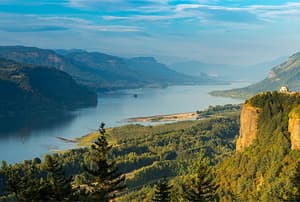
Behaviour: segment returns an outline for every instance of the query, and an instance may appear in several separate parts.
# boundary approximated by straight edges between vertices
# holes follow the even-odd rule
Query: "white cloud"
[[[20,32],[37,31],[41,30],[43,31],[47,31],[47,29],[55,29],[59,31],[59,27],[62,31],[63,29],[91,31],[110,32],[142,32],[141,28],[136,26],[116,25],[102,25],[96,24],[88,20],[72,17],[54,17],[33,15],[7,14],[0,13],[0,29],[8,31],[16,31]],[[18,23],[18,22],[22,21],[22,24]]]
[[[209,10],[230,11],[239,11],[251,13],[258,16],[259,17],[265,18],[280,17],[289,17],[285,15],[296,15],[300,14],[300,3],[293,2],[295,3],[288,3],[280,5],[252,5],[244,7],[236,7],[216,6],[212,5],[194,4],[181,4],[177,5],[175,11],[178,12],[182,12],[186,10],[198,10],[205,9]]]

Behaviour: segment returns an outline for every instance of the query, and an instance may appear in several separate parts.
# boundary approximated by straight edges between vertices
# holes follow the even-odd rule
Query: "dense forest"
[[[26,199],[30,192],[37,189],[33,186],[45,187],[42,196],[45,197],[56,189],[51,179],[57,177],[67,186],[69,195],[64,196],[64,200],[85,197],[92,197],[92,198],[84,198],[94,200],[92,194],[88,196],[82,194],[87,192],[80,190],[89,187],[87,180],[96,182],[97,177],[90,176],[86,166],[97,166],[92,160],[94,155],[93,148],[97,147],[94,142],[99,142],[99,138],[103,136],[108,137],[108,142],[112,147],[106,145],[106,152],[108,164],[119,168],[115,174],[120,177],[121,172],[126,175],[126,180],[120,184],[127,185],[116,194],[115,198],[120,201],[141,200],[148,201],[155,197],[155,188],[157,183],[165,178],[172,188],[169,195],[172,200],[200,195],[210,197],[215,196],[216,191],[215,178],[215,169],[211,166],[215,165],[234,151],[234,140],[238,133],[238,112],[236,112],[237,106],[232,105],[233,112],[228,112],[229,106],[223,108],[219,106],[210,108],[212,117],[198,120],[153,126],[131,125],[108,129],[106,135],[103,135],[103,131],[100,126],[100,130],[80,140],[80,144],[89,147],[84,147],[55,154],[51,156],[47,155],[42,161],[38,158],[13,165],[9,165],[4,162],[1,169],[3,183],[1,187],[2,199],[10,200],[14,198],[18,200]],[[208,178],[209,193],[199,193],[195,187],[199,181],[198,169]],[[12,188],[15,180],[22,182],[20,187]],[[49,161],[56,165],[56,168],[49,171]],[[38,201],[41,196],[36,196],[36,198],[29,200]],[[187,197],[182,193],[190,193]],[[58,170],[56,175],[53,170]],[[113,169],[109,168],[109,172]],[[200,186],[208,186],[204,184]]]
[[[297,186],[293,181],[293,176],[300,171],[295,169],[300,157],[300,150],[291,150],[291,144],[290,135],[288,131],[288,121],[290,113],[298,107],[300,103],[299,94],[289,94],[274,92],[261,93],[253,97],[246,102],[260,109],[258,121],[258,126],[257,137],[253,144],[242,152],[238,152],[222,162],[218,167],[219,171],[218,178],[220,185],[219,193],[229,200],[227,193],[232,192],[234,196],[243,201],[271,201],[294,200],[293,197],[298,194]]]
[[[296,110],[300,103],[299,96],[274,92],[268,92],[256,96],[245,102],[260,109],[257,138],[253,144],[242,152],[235,152],[235,144],[239,129],[239,113],[242,105],[230,105],[210,107],[205,111],[198,111],[199,119],[195,121],[187,121],[153,126],[133,125],[104,129],[104,124],[100,125],[99,130],[79,139],[79,148],[45,156],[43,160],[37,158],[12,165],[3,162],[1,169],[1,200],[33,201],[56,200],[61,201],[76,200],[93,201],[97,200],[104,201],[114,200],[119,201],[244,201],[271,201],[294,200],[299,199],[300,191],[299,178],[300,174],[299,151],[290,149],[291,144],[287,126],[290,112]]]

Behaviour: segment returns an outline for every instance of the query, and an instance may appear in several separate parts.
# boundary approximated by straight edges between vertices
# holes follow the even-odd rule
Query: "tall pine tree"
[[[169,202],[170,200],[170,198],[171,190],[173,186],[169,185],[169,183],[167,179],[165,178],[161,180],[160,180],[155,187],[155,194],[153,199],[151,200],[154,202]]]
[[[185,186],[184,184],[183,191],[184,191],[183,196],[186,200],[191,201],[210,201],[214,200],[217,187],[216,183],[215,183],[211,168],[209,165],[209,160],[205,158],[203,154],[200,154],[200,156],[193,164],[190,168],[190,176],[189,181]]]
[[[104,128],[105,124],[102,122],[98,130],[99,132],[99,136],[93,144],[92,144],[88,154],[87,165],[84,165],[84,169],[89,177],[88,178],[87,186],[86,190],[87,196],[89,200],[108,201],[111,199],[115,198],[115,195],[124,188],[124,184],[125,176],[118,173],[118,169],[113,161],[109,160],[109,153],[112,147],[108,145],[106,137],[106,132]]]
[[[49,198],[49,200],[58,201],[63,201],[74,200],[72,193],[71,178],[67,178],[64,171],[62,167],[58,162],[56,157],[54,156],[46,155],[44,159],[44,162],[43,167],[46,172],[47,170],[47,181],[49,184],[50,188],[48,193],[47,194]]]

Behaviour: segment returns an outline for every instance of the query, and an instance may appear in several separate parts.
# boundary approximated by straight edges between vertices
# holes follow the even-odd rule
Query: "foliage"
[[[26,162],[23,164],[18,164],[13,166],[8,164],[4,161],[2,163],[1,172],[5,177],[6,185],[6,189],[4,200],[31,201],[38,201],[49,200],[48,196],[48,192],[49,188],[48,183],[41,177],[39,177],[41,174],[40,170],[33,164]]]
[[[155,192],[154,196],[152,200],[154,202],[166,202],[170,201],[170,197],[172,186],[171,186],[166,178],[164,178],[158,182],[155,187]]]
[[[100,187],[100,183],[93,183],[101,181],[104,173],[114,173],[116,167],[119,167],[119,173],[126,173],[126,180],[125,182],[128,188],[117,194],[116,200],[125,201],[148,201],[152,199],[154,195],[153,184],[165,177],[170,180],[170,184],[174,187],[170,196],[173,202],[181,200],[182,186],[190,174],[190,166],[199,155],[199,151],[203,151],[204,156],[210,158],[212,166],[218,164],[223,158],[231,155],[235,148],[234,142],[239,130],[238,118],[238,112],[234,109],[231,114],[230,111],[222,112],[226,109],[219,108],[216,116],[195,121],[189,121],[153,126],[130,125],[108,129],[106,135],[99,134],[107,131],[100,129],[98,136],[95,132],[90,136],[83,137],[83,141],[87,143],[94,140],[101,145],[94,144],[89,148],[80,148],[62,152],[51,157],[62,169],[66,180],[72,178],[72,197],[76,196],[78,200],[88,200],[86,197],[91,196],[90,200],[95,200],[92,193]],[[43,163],[37,159],[33,161],[25,161],[34,165],[37,170],[35,178],[44,181],[49,192],[52,190],[50,176]],[[25,163],[10,165],[13,168],[20,169]],[[101,154],[100,150],[106,151],[106,155]],[[100,164],[102,168],[107,168],[107,171],[100,170]],[[114,196],[114,192],[108,195],[108,197]],[[92,172],[99,175],[93,176]],[[93,171],[88,174],[87,170]],[[9,196],[6,191],[5,196]],[[108,144],[105,142],[107,137]]]
[[[59,201],[74,200],[72,193],[71,179],[66,177],[66,176],[62,167],[57,160],[57,157],[48,155],[46,155],[45,158],[43,165],[43,169],[47,172],[47,180],[51,188],[51,189],[48,194],[51,200],[55,201]]]
[[[212,169],[209,165],[209,160],[202,155],[204,154],[200,154],[198,159],[196,159],[194,163],[189,167],[189,171],[190,173],[188,177],[188,182],[184,185],[183,190],[184,190],[183,195],[186,200],[191,201],[213,201],[215,198],[217,186],[215,181],[215,177],[213,176]]]
[[[223,200],[231,200],[237,196],[240,200],[250,200],[277,201],[288,198],[287,193],[291,190],[293,190],[293,186],[290,180],[295,164],[300,156],[300,151],[291,151],[290,136],[288,132],[288,118],[291,111],[300,104],[300,100],[297,94],[292,95],[274,92],[265,92],[257,95],[246,102],[259,109],[259,113],[257,137],[253,144],[242,153],[237,153],[227,159],[219,165],[218,174],[218,179],[220,182],[220,187],[218,191]]]
[[[295,190],[289,190],[287,194],[288,197],[286,198],[290,201],[300,201],[300,162],[297,162],[297,164],[295,168],[295,170],[291,177],[291,181],[293,185],[294,189]]]
[[[102,123],[99,129],[99,136],[92,146],[88,154],[87,161],[88,164],[83,167],[85,171],[88,176],[86,184],[87,186],[85,189],[88,197],[92,200],[108,201],[114,198],[116,193],[124,188],[123,181],[124,183],[125,176],[118,173],[117,168],[114,162],[108,162],[108,154],[111,149],[111,146],[109,146],[107,141],[104,127],[104,123]]]

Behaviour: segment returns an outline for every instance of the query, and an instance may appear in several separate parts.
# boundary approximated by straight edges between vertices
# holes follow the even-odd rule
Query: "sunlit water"
[[[84,135],[96,129],[102,121],[106,123],[106,127],[118,126],[127,124],[125,120],[130,117],[149,116],[153,115],[185,112],[189,112],[206,109],[210,105],[236,104],[244,101],[241,100],[211,96],[207,93],[214,90],[229,89],[244,86],[249,83],[236,83],[231,85],[188,86],[172,86],[160,89],[158,88],[134,89],[110,92],[99,96],[97,106],[93,108],[89,108],[81,109],[66,115],[48,115],[37,117],[31,117],[26,120],[10,120],[5,123],[0,123],[5,125],[5,130],[0,131],[0,160],[5,160],[9,162],[19,162],[25,159],[31,159],[36,156],[41,157],[45,154],[55,150],[60,150],[77,146],[73,143],[66,143],[56,137],[75,138]]]

